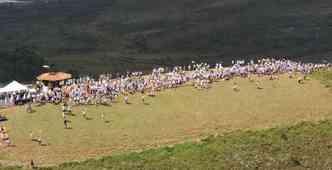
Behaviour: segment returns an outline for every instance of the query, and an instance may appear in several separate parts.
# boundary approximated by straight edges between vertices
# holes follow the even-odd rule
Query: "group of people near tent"
[[[50,88],[39,81],[36,85],[36,91],[23,91],[23,93],[10,93],[6,98],[16,104],[20,102],[49,103],[53,103],[57,104],[66,101],[73,104],[97,104],[110,103],[122,94],[125,103],[129,103],[129,98],[130,94],[139,93],[146,95],[154,96],[156,92],[165,89],[174,88],[186,84],[190,84],[199,89],[203,89],[208,88],[209,84],[220,79],[228,80],[236,76],[247,77],[251,79],[252,75],[264,76],[268,76],[272,79],[276,78],[279,74],[286,73],[291,77],[296,72],[306,75],[318,69],[330,67],[330,64],[317,64],[296,62],[284,59],[280,60],[272,59],[262,59],[255,63],[252,60],[247,63],[238,61],[227,67],[217,62],[214,66],[206,63],[198,63],[192,62],[192,64],[185,66],[176,66],[170,69],[161,67],[153,69],[150,74],[145,75],[141,72],[128,72],[127,74],[115,77],[111,74],[106,74],[100,75],[97,79],[87,76],[68,80],[59,84],[60,86]],[[259,82],[256,82],[258,89],[259,87]],[[302,82],[301,78],[298,82]]]
[[[32,98],[31,93],[33,91],[26,86],[17,82],[18,81],[13,81],[6,86],[2,88],[0,88],[0,105],[13,105],[24,104],[31,101]]]

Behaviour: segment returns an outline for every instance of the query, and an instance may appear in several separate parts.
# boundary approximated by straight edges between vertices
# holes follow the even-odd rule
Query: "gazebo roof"
[[[71,74],[62,72],[47,72],[49,73],[44,73],[38,76],[37,79],[37,80],[44,81],[60,81],[69,79],[73,76]]]

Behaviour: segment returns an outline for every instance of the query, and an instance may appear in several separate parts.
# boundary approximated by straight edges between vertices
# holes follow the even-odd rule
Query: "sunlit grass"
[[[8,114],[9,121],[5,123],[9,130],[9,134],[16,147],[4,149],[1,153],[6,160],[19,160],[24,162],[33,159],[41,164],[45,164],[99,157],[105,155],[121,153],[128,151],[133,151],[179,143],[205,137],[212,134],[220,134],[238,129],[257,129],[288,125],[305,120],[316,121],[331,117],[332,107],[330,103],[332,96],[328,89],[323,87],[318,80],[312,78],[301,85],[297,84],[296,78],[290,79],[286,76],[280,76],[279,80],[267,80],[267,78],[260,78],[262,89],[257,89],[255,84],[246,79],[237,78],[229,81],[221,81],[211,85],[209,90],[198,90],[189,85],[176,89],[172,89],[161,92],[155,97],[147,98],[146,104],[142,104],[140,95],[129,96],[130,105],[126,105],[121,98],[110,106],[80,106],[72,108],[74,116],[70,116],[72,129],[64,129],[60,106],[50,104],[40,107],[34,106],[34,113],[26,113],[23,107],[18,107],[10,110]],[[29,135],[32,130],[36,136],[40,136],[49,146],[40,146],[36,143],[31,141]],[[238,83],[240,91],[236,92],[232,90],[233,81]],[[86,109],[90,120],[84,119],[80,113]],[[101,114],[105,114],[105,120],[101,119]]]

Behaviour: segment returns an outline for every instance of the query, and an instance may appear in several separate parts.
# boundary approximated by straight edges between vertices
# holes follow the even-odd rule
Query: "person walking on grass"
[[[39,144],[37,145],[42,145],[42,140],[41,135],[37,138],[34,137],[34,135],[33,131],[30,131],[30,137],[31,141],[36,142]]]
[[[86,109],[81,112],[83,118],[86,119],[87,119],[87,114]]]
[[[142,94],[141,99],[143,104],[145,104],[145,96],[146,95]]]
[[[37,169],[37,167],[32,159],[30,162],[30,168],[33,169]]]
[[[101,120],[104,121],[105,121],[105,117],[104,113],[101,113]]]
[[[26,111],[27,113],[31,113],[32,112],[32,108],[30,100],[26,105]]]
[[[31,140],[35,139],[34,138],[34,136],[33,131],[30,131],[29,135]]]
[[[69,129],[69,124],[68,126],[69,120],[67,119],[64,120],[64,125],[65,129]]]
[[[299,76],[297,80],[298,84],[304,84],[304,77],[302,76],[300,78]]]
[[[42,130],[40,128],[39,132],[39,136],[36,141],[37,141],[40,146],[42,145]]]
[[[7,147],[11,146],[11,141],[8,134],[5,132],[1,132],[3,133],[0,133],[2,141],[7,145]]]
[[[124,99],[125,104],[129,104],[129,102],[128,95],[126,95],[125,94]]]
[[[238,92],[239,90],[239,88],[236,82],[234,82],[232,87],[233,91]]]
[[[262,89],[263,89],[258,79],[255,83],[257,89],[261,90]]]
[[[62,106],[62,115],[63,119],[66,119],[66,103],[63,103]]]
[[[62,115],[63,119],[66,119],[66,113],[64,112],[62,112]]]

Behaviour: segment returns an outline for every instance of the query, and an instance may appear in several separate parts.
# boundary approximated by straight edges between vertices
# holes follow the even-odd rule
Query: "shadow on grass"
[[[104,106],[111,106],[111,104],[109,103],[102,103],[99,105]]]
[[[31,114],[36,112],[37,111],[33,109],[29,111],[27,111],[25,112]]]
[[[77,115],[71,112],[69,113],[66,114],[66,115],[75,117]]]

